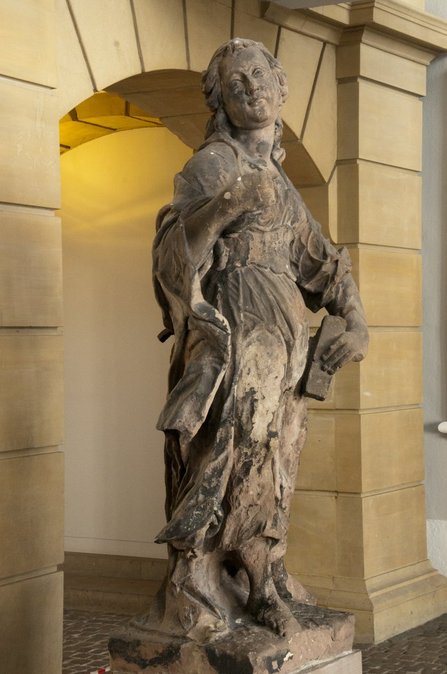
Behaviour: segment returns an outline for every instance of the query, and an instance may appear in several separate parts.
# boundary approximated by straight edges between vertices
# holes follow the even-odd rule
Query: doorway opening
[[[160,344],[156,337],[162,326],[161,315],[153,294],[151,276],[151,249],[158,209],[172,199],[173,178],[193,152],[158,119],[112,95],[101,92],[79,106],[61,122],[61,146],[63,262],[65,321],[65,420],[66,512],[65,537],[66,606],[136,612],[146,603],[151,581],[155,586],[164,569],[164,548],[152,542],[164,523],[164,488],[163,435],[154,428],[165,397],[170,346]],[[138,592],[122,591],[124,578],[140,585]]]

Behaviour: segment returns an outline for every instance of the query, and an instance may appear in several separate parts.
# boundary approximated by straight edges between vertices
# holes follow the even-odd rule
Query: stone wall
[[[446,584],[426,560],[421,428],[421,346],[419,290],[419,224],[421,105],[426,67],[435,54],[447,49],[447,24],[422,12],[420,0],[372,0],[317,8],[302,15],[270,3],[264,18],[256,0],[106,0],[4,0],[1,10],[0,102],[3,122],[0,131],[0,244],[5,262],[0,271],[1,407],[1,533],[0,594],[2,625],[0,661],[5,672],[60,673],[62,580],[56,566],[62,561],[62,456],[58,449],[62,438],[61,257],[60,224],[53,211],[59,207],[58,119],[94,92],[140,74],[161,69],[201,71],[217,45],[238,32],[263,41],[278,54],[289,71],[292,96],[283,116],[291,135],[286,136],[290,174],[336,241],[349,244],[372,328],[371,353],[365,364],[349,366],[337,379],[332,398],[313,417],[312,435],[296,498],[296,517],[291,526],[289,566],[308,580],[324,601],[356,611],[362,640],[378,640],[430,618],[445,607]]]
[[[0,22],[2,26],[0,64],[0,103],[2,123],[0,129],[0,252],[3,261],[0,270],[0,350],[2,354],[0,373],[0,535],[2,551],[0,557],[0,667],[3,671],[57,674],[61,672],[62,606],[62,574],[56,568],[63,560],[63,456],[58,447],[62,440],[62,304],[60,220],[53,214],[59,203],[58,117],[55,90],[57,86],[56,19],[53,0],[27,0],[19,3],[12,1],[2,3]]]

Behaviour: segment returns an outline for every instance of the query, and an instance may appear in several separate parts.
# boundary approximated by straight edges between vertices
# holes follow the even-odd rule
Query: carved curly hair
[[[288,88],[286,74],[278,60],[272,55],[262,43],[247,39],[234,38],[218,48],[212,57],[207,70],[202,73],[202,91],[205,96],[207,105],[213,113],[207,125],[205,136],[207,138],[217,131],[231,135],[232,125],[226,113],[223,100],[219,68],[224,58],[230,54],[234,54],[247,48],[254,47],[262,53],[267,61],[278,86],[282,104],[286,100],[288,93]],[[283,161],[285,154],[284,150],[280,146],[282,134],[282,121],[279,115],[275,122],[275,133],[272,157],[278,161]]]

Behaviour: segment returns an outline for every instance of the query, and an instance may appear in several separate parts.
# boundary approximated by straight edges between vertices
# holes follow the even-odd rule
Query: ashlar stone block
[[[321,185],[310,187],[301,187],[299,191],[314,218],[321,224],[323,234],[327,237],[336,242],[338,210],[337,207],[337,199],[338,169],[333,172],[329,181]]]
[[[395,53],[396,49],[395,43],[390,40],[389,45],[386,36],[373,34],[373,41],[385,44],[366,44],[357,40],[368,40],[371,36],[367,30],[362,32],[362,36],[354,37],[355,33],[351,33],[346,37],[356,43],[341,44],[337,53],[337,76],[338,80],[357,77],[362,77],[419,95],[424,96],[426,92],[426,64],[417,62],[412,49],[408,46],[406,50],[402,45],[402,49],[407,55]]]
[[[60,118],[82,101],[92,96],[93,92],[93,85],[66,1],[58,0],[56,6],[57,32],[56,36],[58,77],[57,101],[58,112]]]
[[[282,110],[283,119],[298,138],[301,138],[306,114],[310,100],[319,61],[324,44],[318,40],[296,33],[287,29],[282,29],[278,49],[278,58],[288,75],[289,85],[289,96]]]
[[[43,568],[55,567],[63,562],[64,555],[63,544],[63,452],[53,452],[0,460],[0,537],[2,541],[2,553],[0,557],[0,577],[8,577],[27,573]]]
[[[341,83],[339,87],[338,110],[339,123],[338,128],[338,160],[358,158],[416,171],[421,171],[422,103],[418,97],[407,93],[364,80],[356,82]]]
[[[54,0],[24,0],[18,3],[14,0],[4,0],[0,5],[0,44],[2,45],[0,57],[0,73],[6,76],[51,87],[57,87],[55,35],[56,26]]]
[[[188,47],[190,58],[190,69],[200,72],[207,68],[209,62],[217,47],[230,39],[231,35],[231,6],[214,0],[187,0],[186,4],[188,39]]]
[[[60,219],[53,216],[38,215],[34,212],[29,213],[0,207],[0,254],[3,260],[0,270],[0,323],[1,327],[36,326],[57,326],[62,324],[62,273]]]
[[[260,18],[259,5],[258,0],[250,4],[252,5],[247,7],[243,6],[241,8],[240,3],[235,3],[234,26],[234,35],[237,36],[254,40],[263,43],[272,54],[275,51],[278,29],[275,25]],[[257,8],[257,14],[249,13],[250,9],[254,12]]]
[[[58,123],[55,94],[50,90],[22,84],[9,80],[2,80],[0,84],[0,115],[2,122],[0,129],[0,175],[9,177],[0,181],[0,202],[55,208],[59,206],[60,192]]]
[[[135,13],[145,71],[171,68],[182,69],[187,69],[187,51],[185,37],[183,7],[182,0],[165,0],[161,3],[157,0],[134,0]],[[169,49],[165,48],[169,43]]]
[[[326,44],[318,73],[305,127],[303,134],[303,143],[318,167],[325,181],[328,181],[333,170],[337,157],[337,84],[335,72],[336,58],[336,51],[333,45]]]
[[[369,533],[364,538],[364,561],[366,577],[375,576],[393,569],[398,569],[425,560],[427,555],[426,551],[425,508],[425,494],[422,484],[403,489],[367,496],[362,501],[364,530]],[[343,572],[340,568],[340,575],[351,575]],[[388,536],[383,535],[384,531],[389,532]]]
[[[296,492],[293,499],[288,537],[287,567],[290,572],[296,574],[310,572],[315,575],[331,575],[336,565],[337,537],[337,498],[334,492]]]
[[[362,496],[342,493],[338,495],[337,506],[337,558],[336,575],[349,578],[360,578],[376,576],[426,560],[425,517],[424,489],[422,485],[415,485],[408,488]],[[384,531],[388,532],[387,536],[383,535]]]
[[[108,0],[106,12],[103,3],[90,2],[90,0],[71,0],[71,4],[80,35],[95,81],[96,89],[100,90],[115,82],[142,71],[138,50],[134,25],[130,3],[125,3],[120,0]],[[97,30],[100,25],[102,30]]]
[[[380,412],[370,412],[361,414],[336,411],[332,412],[315,410],[310,411],[308,437],[302,453],[296,488],[302,490],[337,491],[342,492],[361,493],[407,486],[423,480],[424,476],[422,434],[422,412],[420,407]]]
[[[37,335],[20,332],[13,334],[6,332],[0,334],[0,349],[2,356],[0,371],[0,452],[26,448],[55,446],[61,443],[62,437],[63,399],[62,370],[62,336],[57,334]]]
[[[351,249],[351,256],[358,280],[359,288],[368,321],[369,326],[410,327],[418,327],[422,321],[422,278],[421,257],[419,253],[405,252],[400,253],[377,248]]]
[[[301,454],[296,486],[303,490],[316,490],[335,491],[337,487],[336,460],[336,427],[337,419],[335,414],[313,411],[309,414],[308,425],[308,434],[306,442]]]
[[[0,614],[0,632],[2,636],[0,643],[0,659],[2,670],[9,673],[27,672],[27,674],[59,674],[62,670],[62,626],[63,604],[63,573],[57,572],[0,586],[0,603],[2,607]]]
[[[381,407],[396,407],[411,405],[419,406],[422,396],[422,378],[420,365],[422,349],[422,336],[419,330],[404,329],[400,330],[378,330],[371,330],[368,357],[361,363],[349,363],[341,371],[336,374],[327,399],[323,402],[310,401],[309,405],[310,409],[330,409],[363,410]],[[387,362],[387,367],[383,367],[383,362]]]
[[[338,204],[337,229],[330,232],[337,243],[345,243],[356,242],[395,247],[419,249],[421,245],[421,176],[414,172],[380,164],[358,161],[337,166]]]
[[[422,433],[422,411],[419,407],[381,412],[364,413],[360,415],[352,414],[335,414],[335,425],[337,453],[336,460],[337,489],[341,491],[362,493],[406,486],[424,480]]]

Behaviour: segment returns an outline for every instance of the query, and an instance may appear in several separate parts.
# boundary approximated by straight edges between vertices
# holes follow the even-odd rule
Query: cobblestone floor
[[[88,674],[108,665],[109,660],[107,646],[110,634],[118,627],[128,622],[130,616],[119,614],[103,613],[69,609],[64,611],[64,635],[63,674]]]
[[[363,649],[363,674],[447,674],[447,613],[439,618],[375,646],[368,646]],[[88,674],[108,665],[107,644],[109,635],[119,626],[127,623],[129,616],[106,613],[95,613],[77,610],[66,610],[64,626],[64,653],[63,674]]]
[[[363,649],[363,674],[447,674],[447,614],[444,615],[421,626],[374,646],[370,646]]]

